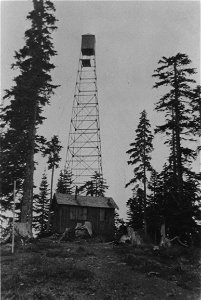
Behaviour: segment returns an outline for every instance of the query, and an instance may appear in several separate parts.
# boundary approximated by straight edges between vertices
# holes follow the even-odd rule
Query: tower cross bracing
[[[96,172],[102,175],[102,162],[101,147],[100,128],[99,113],[98,96],[95,51],[95,35],[83,35],[82,38],[81,50],[78,67],[73,103],[72,112],[68,142],[67,151],[66,167],[72,172],[73,185],[79,187],[85,184]]]

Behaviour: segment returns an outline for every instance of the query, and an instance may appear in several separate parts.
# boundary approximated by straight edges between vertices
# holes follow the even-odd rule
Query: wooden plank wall
[[[105,219],[104,221],[100,221],[100,208],[88,207],[87,208],[87,221],[89,221],[92,223],[92,227],[93,235],[96,236],[102,236],[109,240],[109,239],[113,238],[114,232],[114,209],[109,208],[109,209],[105,208]],[[72,206],[62,205],[56,205],[55,208],[53,222],[53,226],[54,230],[60,233],[65,232],[63,231],[67,228],[74,228],[78,222],[82,223],[83,225],[84,221],[82,220],[71,220],[70,217],[70,207]]]

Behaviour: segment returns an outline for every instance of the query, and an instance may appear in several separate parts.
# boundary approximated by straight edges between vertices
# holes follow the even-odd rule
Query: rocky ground
[[[135,248],[129,245],[116,245],[105,243],[98,243],[94,241],[76,241],[71,243],[67,242],[60,243],[46,238],[37,241],[24,247],[17,246],[15,254],[11,254],[11,250],[10,245],[2,245],[2,299],[70,299],[82,300],[89,299],[103,299],[124,300],[145,299],[149,300],[160,299],[179,299],[183,300],[188,299],[200,300],[200,283],[199,278],[200,258],[198,249],[186,249],[175,247],[167,250],[153,251],[151,247]]]

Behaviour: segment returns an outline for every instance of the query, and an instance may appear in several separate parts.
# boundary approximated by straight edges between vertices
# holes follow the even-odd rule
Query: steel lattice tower
[[[73,185],[79,187],[86,183],[97,172],[102,175],[102,167],[101,144],[100,133],[99,110],[98,100],[97,79],[96,70],[95,47],[95,35],[82,35],[81,51],[80,55],[75,89],[72,112],[68,142],[66,162],[66,168],[72,172]]]

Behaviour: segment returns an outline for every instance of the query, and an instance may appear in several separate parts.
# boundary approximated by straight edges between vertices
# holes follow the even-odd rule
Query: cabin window
[[[105,221],[106,216],[105,215],[105,209],[104,208],[100,208],[100,221]]]
[[[79,207],[70,207],[70,219],[73,220],[87,220],[87,208]]]

